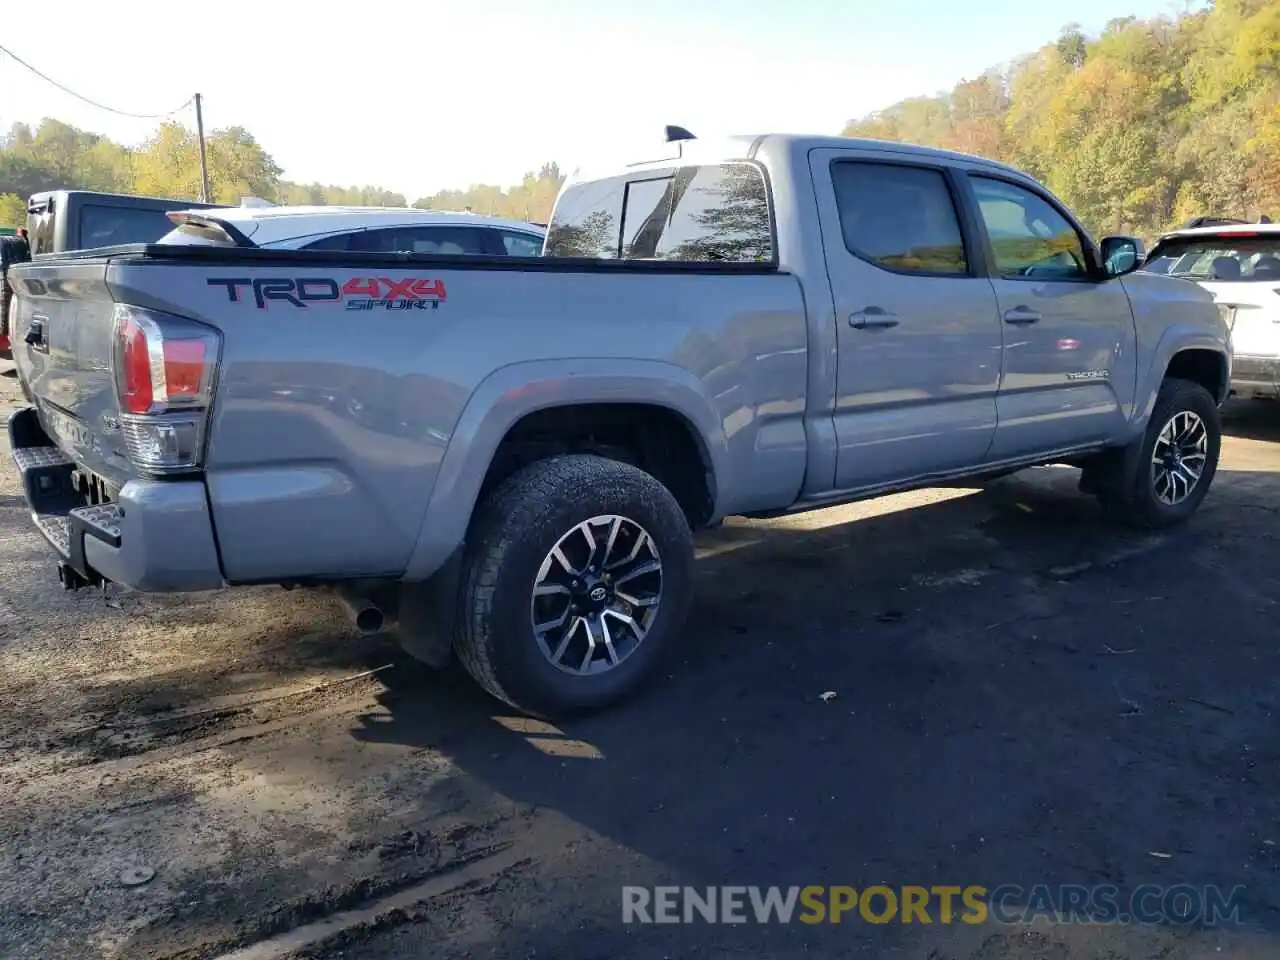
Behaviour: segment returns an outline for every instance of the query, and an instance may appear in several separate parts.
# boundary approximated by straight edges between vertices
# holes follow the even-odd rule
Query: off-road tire
[[[1166,528],[1186,522],[1196,512],[1211,486],[1219,460],[1222,436],[1219,409],[1210,393],[1198,383],[1176,378],[1168,378],[1162,383],[1145,432],[1127,447],[1110,453],[1090,479],[1090,484],[1109,518],[1127,525],[1148,529]],[[1151,469],[1153,453],[1161,431],[1173,416],[1182,411],[1192,411],[1204,422],[1208,438],[1206,463],[1198,483],[1187,498],[1174,505],[1163,503],[1156,495]]]
[[[575,454],[544,459],[523,467],[494,490],[479,507],[469,529],[463,561],[455,651],[462,665],[485,690],[524,712],[545,717],[590,712],[619,702],[639,688],[681,632],[693,593],[693,543],[686,517],[672,494],[651,475],[631,465],[592,455]],[[532,592],[540,565],[559,539],[581,522],[608,513],[639,523],[654,540],[662,562],[662,594],[651,629],[633,653],[608,671],[594,676],[574,676],[552,665],[536,642],[530,617]]]

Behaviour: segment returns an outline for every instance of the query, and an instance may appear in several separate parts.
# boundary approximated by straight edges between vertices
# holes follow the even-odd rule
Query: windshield
[[[1237,233],[1172,239],[1159,247],[1143,267],[1143,271],[1206,281],[1280,282],[1280,234],[1265,236],[1245,236]]]

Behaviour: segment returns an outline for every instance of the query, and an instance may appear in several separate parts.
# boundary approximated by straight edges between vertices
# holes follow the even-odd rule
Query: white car
[[[386,253],[399,252],[509,256],[540,256],[546,232],[539,225],[467,213],[455,213],[406,208],[375,208],[328,206],[274,206],[256,205],[174,211],[167,215],[177,226],[157,242],[161,244],[234,246],[272,249]]]
[[[1231,392],[1245,398],[1280,398],[1280,223],[1236,223],[1174,231],[1161,237],[1143,265],[1142,271],[1181,277],[1197,282],[1215,298],[1231,326],[1232,352]]]

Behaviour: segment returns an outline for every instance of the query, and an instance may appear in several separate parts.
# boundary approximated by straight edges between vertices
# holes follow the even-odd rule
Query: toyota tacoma
[[[1192,282],[1140,272],[1133,238],[1091,239],[1065,206],[1034,180],[1002,164],[951,152],[876,141],[772,135],[703,142],[680,133],[659,158],[566,183],[556,203],[540,258],[261,249],[233,230],[222,244],[129,246],[42,257],[9,268],[15,293],[14,356],[29,404],[8,425],[27,500],[68,588],[111,581],[141,591],[196,591],[255,583],[335,589],[365,632],[395,626],[407,650],[435,665],[455,654],[483,687],[522,709],[544,715],[599,708],[631,692],[680,638],[695,579],[692,532],[733,515],[772,516],[1049,463],[1071,463],[1111,517],[1153,528],[1187,521],[1209,490],[1220,454],[1219,406],[1230,384],[1228,329],[1210,295]]]

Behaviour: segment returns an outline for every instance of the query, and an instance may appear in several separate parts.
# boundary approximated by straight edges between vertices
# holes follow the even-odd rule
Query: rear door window
[[[970,272],[956,207],[945,175],[937,169],[919,166],[841,160],[833,165],[832,174],[844,241],[849,252],[884,269],[899,273],[963,276]]]
[[[387,253],[402,252],[433,254],[473,254],[478,255],[486,253],[484,239],[479,229],[470,227],[438,226],[421,226],[368,230],[355,237],[355,249],[365,252]]]
[[[308,250],[337,251],[351,251],[357,249],[355,242],[360,232],[349,232],[329,236],[304,245],[299,249]]]
[[[543,239],[537,235],[505,231],[501,231],[501,239],[505,253],[509,256],[538,256],[542,253]]]

